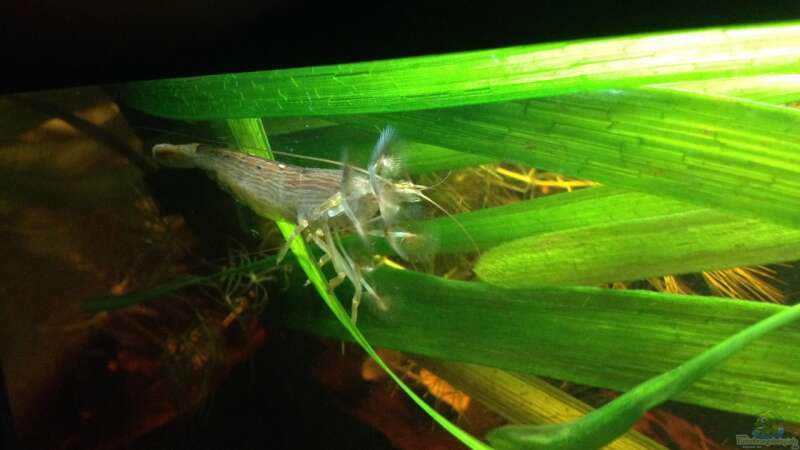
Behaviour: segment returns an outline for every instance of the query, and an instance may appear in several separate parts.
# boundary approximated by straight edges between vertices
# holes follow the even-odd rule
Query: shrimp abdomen
[[[307,168],[260,158],[236,151],[199,144],[174,145],[170,144],[158,144],[153,149],[154,156],[161,164],[172,167],[204,169],[213,175],[221,186],[232,193],[238,200],[251,208],[260,215],[273,220],[282,219],[296,223],[299,217],[307,218],[311,211],[315,211],[339,191],[341,184],[342,174],[341,170]]]

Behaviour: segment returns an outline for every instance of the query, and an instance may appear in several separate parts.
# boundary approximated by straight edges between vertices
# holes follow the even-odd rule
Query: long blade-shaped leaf
[[[313,117],[271,119],[264,125],[282,132],[277,135],[272,131],[272,143],[277,149],[320,158],[338,158],[344,148],[348,150],[351,163],[364,167],[369,160],[375,139],[375,132],[365,131],[344,126],[332,127],[333,122],[325,122],[326,126],[314,126],[320,120]],[[783,104],[800,100],[800,74],[780,74],[688,81],[658,85],[660,87],[727,96],[774,104]],[[438,170],[454,169],[493,162],[490,159],[469,153],[460,152],[443,147],[414,142],[407,142],[402,156],[402,164],[410,174],[423,173]],[[285,125],[276,122],[284,122],[289,120],[297,121],[296,129],[289,133],[284,130]],[[303,165],[305,160],[297,159],[296,163]]]
[[[559,423],[575,419],[591,412],[593,408],[543,380],[530,376],[520,375],[482,366],[423,358],[421,362],[426,369],[431,369],[438,375],[444,377],[447,381],[483,403],[513,424],[534,424]],[[663,446],[632,429],[607,446],[604,450],[666,450]]]
[[[665,196],[800,228],[800,141],[796,138],[800,127],[800,110],[732,98],[652,88],[647,89],[603,91],[533,100],[438,110],[378,115],[344,117],[339,119],[371,127],[391,123],[411,139],[478,154],[497,160],[513,161],[579,178],[597,180],[605,185]]]
[[[553,425],[525,426],[506,426],[495,429],[487,434],[487,439],[499,450],[512,450],[525,449],[529,450],[570,449],[578,450],[601,447],[612,441],[629,429],[646,411],[668,400],[724,361],[754,341],[767,333],[800,319],[800,304],[785,309],[737,333],[675,368],[641,384],[600,408],[574,421]]]
[[[560,231],[567,232],[582,228],[620,226],[641,220],[650,220],[671,216],[704,212],[715,217],[721,222],[727,222],[746,219],[737,219],[728,214],[679,201],[653,195],[602,186],[549,196],[458,214],[452,218],[444,216],[408,224],[409,229],[414,232],[431,236],[438,242],[437,253],[447,253],[473,251],[473,242],[482,250],[516,239]],[[775,230],[784,230],[782,226],[774,225]]]
[[[446,107],[547,96],[586,90],[753,74],[797,71],[800,67],[800,25],[796,23],[720,28],[535,45],[441,55],[327,66],[130,83],[117,88],[125,103],[155,115],[194,120],[278,116],[370,113]]]
[[[359,329],[376,345],[443,359],[467,362],[623,391],[629,390],[641,382],[674,368],[706,349],[759,320],[786,309],[780,305],[735,301],[710,297],[673,295],[642,291],[613,290],[585,287],[508,290],[481,283],[460,282],[407,271],[384,269],[375,272],[375,285],[392,306],[388,316],[379,318],[366,314],[359,318]],[[674,397],[680,401],[754,415],[769,411],[771,415],[794,421],[800,420],[800,359],[796,358],[800,326],[794,325],[769,334],[751,345],[746,353],[739,354]],[[306,302],[293,301],[284,305],[289,325],[318,334],[346,338],[339,324],[325,312]]]
[[[727,269],[742,266],[775,263],[800,259],[800,229],[785,227],[762,221],[738,218],[709,209],[700,208],[693,210],[687,207],[688,211],[633,220],[618,220],[609,225],[564,230],[526,237],[502,244],[483,253],[474,270],[481,279],[490,283],[506,287],[529,287],[541,285],[594,285],[606,282],[637,280],[657,276]]]

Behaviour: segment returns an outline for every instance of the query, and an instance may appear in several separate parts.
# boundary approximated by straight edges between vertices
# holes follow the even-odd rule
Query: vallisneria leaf
[[[465,362],[627,392],[642,382],[675,368],[698,354],[760,320],[787,309],[780,305],[709,297],[587,287],[505,289],[478,282],[454,281],[415,272],[381,268],[373,273],[373,284],[391,305],[387,316],[376,317],[366,313],[359,318],[359,328],[374,345],[441,359]],[[768,334],[675,396],[673,400],[756,416],[765,412],[788,421],[800,421],[800,359],[796,358],[800,326],[796,324]],[[309,302],[294,301],[285,303],[285,323],[312,333],[347,339],[347,334],[328,312]],[[292,290],[295,299],[304,296],[302,289]]]
[[[272,141],[276,149],[314,157],[337,159],[344,149],[348,151],[350,163],[362,167],[367,166],[375,139],[375,130],[362,130],[345,126],[334,126],[335,122],[323,121],[314,117],[301,118],[275,118],[266,120],[265,125],[281,133],[277,135],[272,131]],[[656,85],[659,87],[727,96],[774,104],[783,104],[800,100],[800,74],[778,74],[689,81]],[[411,141],[405,143],[400,163],[411,174],[416,174],[439,170],[448,170],[490,163],[491,159],[438,146]],[[314,162],[297,159],[291,161],[301,165],[312,165]],[[296,122],[295,129],[288,128],[290,119]]]
[[[646,411],[668,400],[714,368],[765,334],[800,319],[800,303],[773,315],[758,322],[704,351],[690,360],[663,374],[644,382],[598,409],[576,420],[560,424],[532,426],[514,425],[500,427],[489,432],[485,438],[498,450],[510,450],[525,449],[529,450],[570,449],[578,450],[600,448],[615,439],[635,424]]]
[[[410,139],[481,155],[495,160],[516,162],[578,178],[594,180],[606,185],[659,195],[800,228],[800,142],[796,138],[800,125],[800,110],[739,99],[660,88],[610,90],[530,100],[438,110],[342,117],[338,119],[371,127],[392,124]]]
[[[592,227],[623,225],[634,221],[702,210],[706,210],[725,220],[732,220],[722,213],[668,198],[610,187],[602,186],[527,200],[496,207],[485,208],[456,215],[452,218],[444,216],[422,221],[412,222],[407,225],[412,232],[432,236],[438,244],[437,253],[471,252],[476,244],[480,250],[485,250],[503,243],[534,235]]]
[[[618,203],[619,216],[613,215],[618,211],[606,210],[606,223],[583,221],[580,228],[572,227],[530,236],[503,243],[482,253],[474,270],[481,279],[492,284],[512,288],[542,286],[595,285],[606,282],[639,280],[657,276],[692,273],[790,261],[800,259],[800,229],[731,215],[714,210],[687,205],[683,211],[669,211],[670,207],[680,202],[660,201],[652,196],[632,193],[610,197],[621,199],[639,200],[635,203]],[[589,213],[605,206],[615,207],[604,202],[586,204]],[[629,213],[649,210],[649,215],[638,218],[630,217]],[[658,205],[665,206],[659,215]]]
[[[415,357],[426,369],[430,369],[448,382],[482,403],[513,424],[536,424],[559,423],[575,419],[591,412],[593,408],[545,381],[532,376],[516,374],[492,368],[470,364]],[[604,448],[608,450],[666,450],[663,446],[634,430],[630,430]]]
[[[571,92],[753,74],[796,72],[800,67],[800,23],[729,27],[562,42],[439,55],[326,66],[128,83],[117,87],[118,94],[128,105],[158,116],[196,120],[304,115],[355,114],[437,108],[557,95]]]
[[[237,148],[244,149],[248,154],[266,159],[274,159],[272,152],[271,146],[268,140],[261,121],[257,119],[225,120],[225,122],[237,144]]]

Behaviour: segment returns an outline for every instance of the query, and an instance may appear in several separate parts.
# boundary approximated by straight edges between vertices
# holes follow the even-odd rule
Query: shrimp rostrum
[[[367,280],[361,267],[357,264],[343,245],[341,235],[349,229],[368,245],[368,237],[377,234],[385,236],[391,247],[402,257],[408,258],[399,243],[399,237],[404,233],[394,232],[393,228],[404,203],[430,200],[421,191],[425,188],[408,181],[395,181],[383,175],[393,166],[387,152],[396,142],[396,134],[392,128],[386,128],[382,132],[374,148],[367,170],[356,168],[343,163],[340,169],[308,168],[251,156],[238,151],[195,143],[178,145],[160,144],[153,147],[153,155],[161,164],[171,167],[204,169],[238,200],[253,209],[257,214],[272,220],[285,220],[297,224],[294,233],[279,252],[278,259],[282,259],[292,241],[300,236],[315,243],[324,253],[319,265],[330,262],[336,273],[335,278],[329,281],[329,290],[333,290],[347,278],[354,286],[351,310],[351,320],[356,323],[358,309],[365,291],[376,303],[378,309],[388,309],[387,305]]]

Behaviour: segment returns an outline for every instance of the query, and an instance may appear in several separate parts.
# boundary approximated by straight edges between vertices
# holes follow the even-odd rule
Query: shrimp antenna
[[[446,182],[448,178],[452,175],[452,170],[448,170],[447,174],[440,180],[434,184],[430,186],[426,186],[425,185],[424,190],[428,190],[439,186]]]
[[[186,133],[144,126],[135,126],[131,128],[154,131],[176,136],[185,137],[193,140],[216,145],[220,145],[233,146],[233,144],[222,139],[213,140],[209,139],[204,139],[198,140],[197,136]],[[274,150],[270,150],[273,154],[287,157],[325,163],[343,168],[346,164],[336,160],[297,154],[289,152]],[[359,167],[351,165],[347,165],[348,169],[367,175],[368,171]],[[239,149],[244,150],[263,150],[250,147],[235,146]]]
[[[417,191],[416,195],[428,202],[445,214],[448,218],[452,220],[469,240],[474,248],[479,257],[481,253],[479,247],[474,239],[468,231],[458,219],[439,204],[429,197],[421,192]]]
[[[301,159],[325,163],[341,167],[347,167],[348,169],[356,171],[363,174],[368,174],[368,171],[362,168],[334,160],[323,158],[304,155],[300,155],[288,152],[272,150],[271,152],[277,155]],[[241,148],[247,150],[249,148]]]

